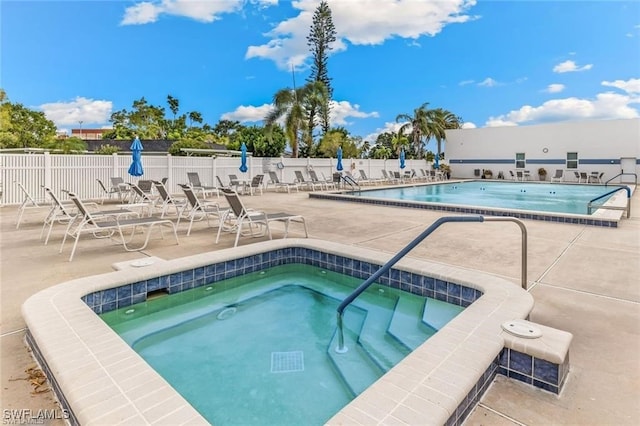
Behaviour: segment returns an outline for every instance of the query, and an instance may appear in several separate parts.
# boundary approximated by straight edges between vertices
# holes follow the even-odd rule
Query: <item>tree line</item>
[[[402,123],[397,132],[385,132],[378,135],[375,141],[363,141],[362,137],[352,135],[343,127],[332,127],[330,122],[331,104],[333,91],[328,69],[328,57],[337,34],[327,2],[322,0],[315,10],[307,42],[312,58],[309,76],[302,87],[287,87],[276,92],[273,97],[273,108],[263,120],[263,125],[246,126],[237,121],[221,120],[213,126],[205,123],[199,111],[181,112],[179,99],[169,94],[166,99],[170,117],[164,106],[150,104],[144,97],[133,101],[131,110],[124,109],[112,113],[109,120],[114,128],[102,136],[105,140],[129,140],[137,136],[143,139],[162,139],[175,141],[168,152],[182,156],[181,148],[206,148],[214,144],[224,145],[229,149],[238,150],[243,141],[255,156],[274,157],[282,155],[288,143],[293,157],[335,157],[338,147],[342,148],[344,157],[350,158],[397,158],[403,149],[407,158],[425,158],[430,161],[437,156],[442,157],[442,143],[445,139],[445,130],[461,128],[462,118],[442,108],[429,109],[429,103],[424,103],[410,113],[398,114],[395,122]],[[78,138],[56,139],[56,125],[41,112],[30,110],[22,105],[9,102],[6,93],[0,88],[0,148],[40,147],[45,148],[55,147],[65,152],[86,150],[86,144]],[[433,138],[437,143],[437,153],[425,151],[425,146]],[[105,153],[113,152],[105,148]]]

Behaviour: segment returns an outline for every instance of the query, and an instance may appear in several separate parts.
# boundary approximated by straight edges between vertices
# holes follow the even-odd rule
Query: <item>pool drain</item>
[[[287,373],[304,371],[304,362],[303,351],[291,351],[287,352],[271,352],[271,373]]]
[[[237,310],[236,307],[231,306],[226,308],[219,312],[216,318],[219,320],[226,320],[230,318],[235,314]]]
[[[502,324],[502,329],[509,333],[518,337],[527,338],[532,339],[541,337],[542,333],[541,329],[537,327],[533,324],[527,321],[523,320],[513,320],[511,321],[507,321]]]

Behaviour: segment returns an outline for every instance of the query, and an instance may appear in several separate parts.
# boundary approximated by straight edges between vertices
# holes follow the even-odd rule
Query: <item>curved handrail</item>
[[[357,188],[359,192],[361,189],[359,185],[355,179],[348,175],[343,175],[341,176],[343,181],[348,184],[353,188]]]
[[[605,182],[605,188],[609,182],[618,177],[625,175],[631,175],[635,176],[635,182],[636,186],[638,182],[638,177],[636,173],[625,173],[623,172],[609,179]]]
[[[512,217],[497,217],[471,216],[447,216],[438,219],[387,262],[343,300],[337,308],[337,321],[339,332],[339,342],[336,350],[339,354],[347,351],[344,345],[343,322],[343,313],[347,306],[351,303],[369,287],[373,283],[385,273],[402,258],[440,226],[449,222],[473,222],[496,221],[512,221],[517,223],[522,232],[522,288],[527,291],[527,235],[526,228],[520,220]]]
[[[626,190],[627,194],[627,218],[631,217],[630,216],[630,205],[631,191],[628,186],[620,186],[613,190],[608,192],[593,199],[588,202],[587,207],[587,213],[591,215],[592,204],[593,202],[612,194],[621,190]],[[618,209],[621,210],[621,208]]]

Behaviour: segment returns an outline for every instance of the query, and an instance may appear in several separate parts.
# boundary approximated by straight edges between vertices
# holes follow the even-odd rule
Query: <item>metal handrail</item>
[[[341,176],[343,181],[348,184],[353,188],[357,188],[358,191],[361,191],[361,189],[359,185],[355,179],[348,175],[343,175]]]
[[[623,209],[627,211],[627,218],[630,218],[630,209],[631,203],[630,205],[631,191],[628,186],[620,186],[614,190],[608,192],[589,201],[587,205],[587,213],[591,215],[592,205],[593,202],[624,189],[627,193],[627,207],[625,208],[614,207],[600,206],[600,208],[613,209],[621,210]]]
[[[605,182],[605,188],[609,182],[618,177],[626,175],[631,175],[635,176],[635,183],[637,186],[638,180],[638,178],[637,173],[625,173],[623,172],[609,179]]]
[[[339,342],[335,352],[342,353],[348,351],[344,344],[343,321],[343,313],[347,306],[351,303],[382,275],[390,270],[392,266],[405,256],[421,242],[440,226],[449,222],[473,222],[496,221],[511,221],[516,223],[520,227],[522,234],[522,256],[521,279],[521,285],[524,290],[527,290],[527,232],[524,223],[518,219],[511,217],[458,216],[451,216],[447,217],[442,217],[438,219],[387,262],[343,300],[337,308],[337,321],[339,333]]]

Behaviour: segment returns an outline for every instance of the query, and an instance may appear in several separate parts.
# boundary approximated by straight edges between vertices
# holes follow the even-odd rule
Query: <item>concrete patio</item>
[[[543,425],[554,424],[628,425],[640,423],[640,287],[640,196],[635,192],[632,198],[632,217],[621,221],[617,229],[562,224],[525,220],[529,236],[528,281],[535,303],[530,320],[569,332],[575,336],[570,351],[571,369],[562,395],[557,396],[499,376],[466,422],[470,425]],[[56,226],[47,247],[38,239],[46,209],[28,211],[19,230],[15,229],[16,207],[1,207],[0,211],[1,355],[2,409],[52,409],[56,406],[51,392],[35,393],[25,371],[34,363],[24,343],[25,325],[20,312],[21,305],[30,296],[40,290],[74,278],[110,272],[114,263],[151,256],[171,259],[233,246],[234,236],[225,234],[218,245],[214,244],[216,228],[207,228],[206,222],[195,223],[190,236],[186,236],[187,223],[179,225],[180,246],[176,246],[171,238],[151,241],[148,248],[141,252],[125,252],[122,247],[107,241],[87,238],[81,240],[73,262],[68,262],[70,247],[58,255],[63,226]],[[267,192],[263,196],[243,197],[246,206],[271,212],[287,211],[305,215],[311,237],[395,253],[436,219],[448,213],[311,199],[303,191],[291,194]],[[513,223],[492,223],[445,224],[408,255],[486,272],[505,278],[520,285],[520,232]],[[298,227],[292,224],[291,235],[302,236]],[[251,244],[254,240],[243,238],[240,244]],[[274,239],[282,236],[281,229],[276,229]],[[59,419],[48,424],[63,424]]]

